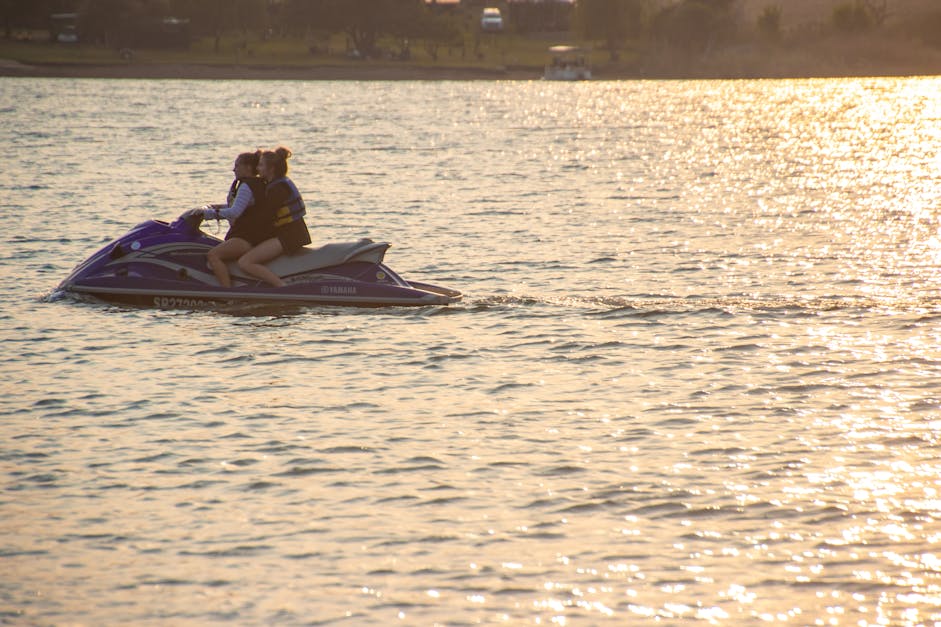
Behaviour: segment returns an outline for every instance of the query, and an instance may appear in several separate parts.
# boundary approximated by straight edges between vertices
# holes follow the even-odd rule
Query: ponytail
[[[272,165],[275,172],[279,178],[287,175],[288,169],[287,160],[293,155],[289,148],[279,147],[272,151],[265,151],[261,154],[261,158]]]

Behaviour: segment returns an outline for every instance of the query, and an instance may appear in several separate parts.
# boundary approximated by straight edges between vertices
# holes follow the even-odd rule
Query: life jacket
[[[259,177],[242,177],[234,180],[227,195],[227,205],[231,206],[234,202],[239,189],[243,184],[247,184],[252,192],[255,206],[260,206],[264,198],[265,186],[264,180]]]
[[[225,237],[226,241],[234,236],[246,239],[245,234],[257,232],[270,228],[266,219],[265,206],[265,181],[258,177],[243,177],[234,180],[227,195],[227,203],[230,207],[234,201],[241,186],[248,185],[253,195],[253,201],[231,225]]]
[[[295,184],[285,176],[270,182],[267,186],[265,194],[267,198],[280,198],[286,195],[276,188],[287,189],[287,199],[271,209],[273,213],[273,223],[276,228],[284,226],[297,221],[301,221],[306,213],[306,208],[303,200]]]

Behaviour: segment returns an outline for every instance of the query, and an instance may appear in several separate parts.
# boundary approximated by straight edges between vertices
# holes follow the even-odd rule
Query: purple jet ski
[[[348,243],[331,243],[318,248],[305,247],[295,253],[276,258],[267,265],[287,283],[284,287],[276,288],[246,274],[233,262],[228,263],[233,287],[221,287],[207,263],[207,252],[221,241],[199,230],[199,219],[181,217],[172,223],[150,220],[137,225],[126,234],[108,244],[79,266],[60,284],[59,289],[108,301],[150,307],[198,309],[250,304],[325,305],[371,307],[448,305],[462,299],[459,291],[428,284],[405,280],[382,262],[389,244],[365,239]]]

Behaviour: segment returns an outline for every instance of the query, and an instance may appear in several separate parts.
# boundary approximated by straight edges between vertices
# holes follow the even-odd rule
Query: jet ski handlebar
[[[204,219],[203,209],[199,208],[194,208],[184,212],[170,225],[175,228],[185,227],[193,231],[199,231],[200,226]]]

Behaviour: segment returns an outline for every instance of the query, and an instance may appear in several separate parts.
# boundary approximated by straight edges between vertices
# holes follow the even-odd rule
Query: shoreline
[[[408,65],[399,66],[373,65],[356,66],[346,65],[320,65],[302,66],[177,63],[116,63],[112,64],[68,63],[25,64],[14,60],[0,59],[0,77],[139,79],[223,80],[340,80],[363,81],[388,80],[541,80],[542,68],[431,67]]]
[[[594,64],[594,80],[736,80],[935,76],[941,76],[941,51],[922,48],[901,50],[891,42],[852,41],[822,42],[812,47],[771,48],[758,46],[734,47],[699,59],[677,58],[668,54],[654,55],[633,67]],[[531,65],[457,66],[439,66],[374,62],[298,65],[247,63],[143,62],[26,62],[0,57],[0,77],[116,79],[361,81],[411,81],[542,80],[543,67]]]

